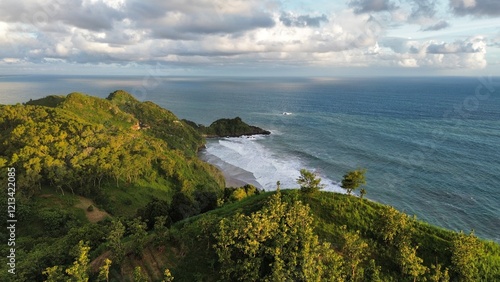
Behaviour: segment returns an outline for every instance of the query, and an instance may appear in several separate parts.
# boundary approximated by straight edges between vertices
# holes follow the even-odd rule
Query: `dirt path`
[[[83,209],[85,212],[86,216],[90,222],[95,223],[100,221],[110,216],[106,211],[100,210],[94,205],[93,201],[87,198],[79,196],[78,198],[80,202],[76,204],[75,207]],[[95,206],[94,207],[93,211],[88,211],[87,208],[91,205]]]

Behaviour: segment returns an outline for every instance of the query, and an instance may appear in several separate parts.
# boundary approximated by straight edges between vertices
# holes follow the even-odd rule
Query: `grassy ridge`
[[[394,247],[381,240],[381,219],[388,206],[346,195],[327,192],[323,192],[313,195],[304,195],[297,190],[285,190],[281,192],[287,197],[293,198],[309,205],[315,221],[315,230],[321,241],[330,242],[335,250],[341,253],[344,242],[344,232],[355,232],[359,230],[363,241],[368,243],[369,250],[362,265],[366,268],[370,259],[374,259],[381,268],[382,281],[406,281],[399,268]],[[208,213],[180,222],[173,226],[172,232],[179,235],[177,239],[184,250],[185,256],[176,260],[175,266],[170,269],[178,281],[194,281],[199,277],[204,277],[205,281],[218,281],[220,277],[218,272],[217,257],[210,246],[215,242],[211,234],[215,233],[217,222],[223,218],[227,218],[238,212],[248,214],[260,210],[273,191],[250,197],[238,202],[229,204]],[[410,235],[414,244],[418,245],[418,256],[423,258],[424,265],[431,269],[431,265],[437,262],[450,269],[452,280],[458,279],[456,274],[452,271],[451,256],[451,243],[456,233],[419,221],[415,221],[415,227]],[[482,281],[497,281],[500,277],[500,246],[493,242],[481,241],[481,248],[485,250],[485,254],[480,263]],[[196,270],[192,269],[191,265],[197,265]]]

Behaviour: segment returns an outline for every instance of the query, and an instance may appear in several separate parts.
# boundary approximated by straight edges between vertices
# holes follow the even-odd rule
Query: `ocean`
[[[244,121],[271,131],[271,135],[246,138],[225,138],[208,140],[207,149],[200,153],[202,158],[222,168],[233,177],[253,184],[266,190],[274,190],[278,179],[284,187],[294,188],[301,167],[314,171],[322,178],[327,190],[342,192],[339,183],[345,173],[356,168],[367,168],[366,198],[391,205],[420,219],[453,230],[474,231],[480,237],[500,242],[500,78],[477,78],[455,77],[432,78],[424,77],[402,78],[255,78],[207,77],[155,77],[151,73],[144,76],[0,76],[0,104],[11,104],[43,97],[50,94],[66,94],[76,91],[104,97],[116,89],[127,90],[141,100],[150,100],[172,111],[179,117],[207,125],[219,118],[241,117]]]

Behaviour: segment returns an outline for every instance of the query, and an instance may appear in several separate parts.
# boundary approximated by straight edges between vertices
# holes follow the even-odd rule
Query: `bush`
[[[89,205],[87,209],[88,212],[92,212],[94,210],[94,206],[93,205]]]

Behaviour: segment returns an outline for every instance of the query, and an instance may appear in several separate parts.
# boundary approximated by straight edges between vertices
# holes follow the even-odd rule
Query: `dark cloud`
[[[426,52],[429,54],[445,54],[466,53],[481,53],[485,51],[483,45],[475,44],[478,42],[471,41],[457,41],[453,43],[433,43],[427,46]]]
[[[88,3],[81,0],[72,1],[68,0],[63,0],[49,1],[43,4],[35,1],[2,0],[0,3],[0,17],[3,21],[24,23],[43,28],[49,25],[60,22],[71,26],[94,31],[110,30],[113,26],[114,22],[125,17],[124,13],[109,6],[101,0]]]
[[[55,17],[60,18],[63,22],[69,25],[84,29],[95,31],[111,30],[113,28],[114,22],[125,18],[125,13],[108,6],[102,0],[93,3],[92,5],[84,5],[81,1],[79,7],[72,3],[65,3],[65,5],[60,7],[60,14]]]
[[[182,15],[178,20],[170,21],[167,19],[160,19],[142,26],[151,30],[151,34],[155,38],[177,39],[194,40],[204,35],[215,34],[230,34],[234,35],[258,28],[269,28],[274,26],[276,22],[267,14],[261,13],[249,16],[237,15],[227,15],[223,17],[218,17],[207,15],[194,16],[190,15]]]
[[[410,4],[412,5],[412,11],[410,17],[411,19],[430,18],[434,17],[436,13],[436,1],[434,0],[410,0]]]
[[[253,0],[243,1],[236,0],[219,5],[215,1],[201,0],[172,0],[168,1],[158,0],[144,1],[130,0],[127,4],[127,12],[128,16],[136,25],[136,27],[147,30],[155,38],[194,40],[201,36],[209,34],[229,34],[236,35],[243,32],[259,28],[269,28],[275,25],[274,19],[271,14],[261,9],[257,2]]]
[[[495,17],[500,16],[500,0],[450,0],[449,4],[453,12],[457,15],[464,16],[468,15],[477,16],[486,16]]]
[[[438,22],[423,29],[421,30],[426,31],[435,31],[439,30],[444,29],[450,26],[450,24],[446,21],[442,20]]]
[[[390,0],[352,0],[348,3],[349,7],[353,8],[356,13],[379,12],[385,11],[389,11],[393,10],[397,8],[396,4]]]
[[[323,15],[315,17],[313,17],[309,15],[301,15],[297,16],[289,13],[282,13],[279,19],[285,26],[292,27],[290,26],[297,27],[319,27],[322,22],[328,22],[328,20],[327,16],[323,14]]]

